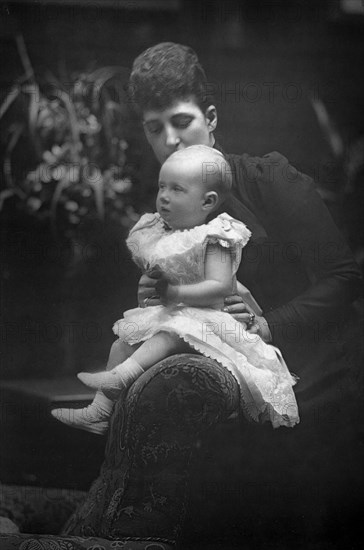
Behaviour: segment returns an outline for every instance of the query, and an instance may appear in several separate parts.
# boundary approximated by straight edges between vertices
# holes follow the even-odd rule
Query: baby
[[[133,309],[125,312],[123,318],[114,325],[114,331],[119,337],[120,346],[115,346],[110,369],[96,374],[80,373],[78,378],[87,385],[98,390],[92,404],[83,409],[54,409],[52,415],[71,426],[101,434],[106,430],[115,399],[152,365],[173,354],[196,351],[219,362],[233,373],[239,383],[242,409],[249,419],[257,421],[270,420],[274,426],[292,426],[299,421],[297,406],[292,387],[295,383],[278,350],[265,342],[256,334],[249,333],[245,324],[237,321],[229,314],[222,311],[225,297],[244,288],[236,280],[236,273],[241,259],[242,249],[250,238],[250,232],[245,225],[224,213],[214,217],[214,213],[228,195],[231,185],[230,167],[220,152],[208,146],[195,145],[173,153],[164,163],[160,171],[156,214],[144,214],[132,229],[126,242],[135,261],[143,271],[158,270],[160,277],[156,286],[162,305]]]

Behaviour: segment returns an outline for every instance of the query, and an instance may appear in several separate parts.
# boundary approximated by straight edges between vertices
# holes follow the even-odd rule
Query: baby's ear
[[[215,191],[211,191],[206,193],[205,193],[204,197],[203,208],[206,209],[211,210],[216,207],[216,206],[218,202],[218,195]]]

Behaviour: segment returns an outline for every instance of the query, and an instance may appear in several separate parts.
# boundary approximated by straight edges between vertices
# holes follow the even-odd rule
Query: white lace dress
[[[270,420],[274,427],[295,425],[299,420],[297,405],[292,387],[295,383],[295,379],[290,373],[279,351],[273,346],[265,343],[260,337],[245,330],[245,325],[234,320],[232,316],[214,307],[193,307],[180,304],[168,307],[160,305],[146,308],[136,308],[125,312],[123,318],[115,323],[113,330],[122,340],[132,345],[145,341],[157,333],[163,331],[175,333],[201,354],[214,359],[228,369],[237,379],[240,388],[242,409],[247,418],[260,422]],[[172,284],[193,284],[204,280],[204,262],[207,244],[218,244],[230,249],[234,278],[240,262],[242,249],[250,238],[250,232],[245,225],[225,213],[220,215],[207,224],[187,230],[171,230],[167,228],[159,214],[145,214],[132,229],[127,240],[127,245],[131,252],[134,260],[144,271],[158,266]]]

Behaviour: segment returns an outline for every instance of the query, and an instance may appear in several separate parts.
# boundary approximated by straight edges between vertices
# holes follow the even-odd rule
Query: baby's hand
[[[178,287],[170,284],[162,273],[161,276],[158,280],[155,287],[157,292],[160,297],[162,304],[167,305],[168,303],[172,303],[177,301],[178,291]]]
[[[145,307],[149,306],[160,305],[160,300],[156,290],[156,283],[161,274],[159,271],[151,270],[142,275],[140,279],[138,289],[138,299],[139,307]]]

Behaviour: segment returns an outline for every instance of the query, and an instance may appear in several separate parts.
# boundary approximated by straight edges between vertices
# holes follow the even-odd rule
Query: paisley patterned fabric
[[[0,550],[102,550],[172,550],[172,547],[166,542],[150,539],[126,538],[119,540],[110,540],[94,537],[87,538],[79,537],[36,536],[27,534],[13,535],[4,535],[0,534]]]
[[[49,534],[58,534],[66,521],[70,516],[78,505],[85,499],[86,493],[81,491],[66,489],[35,487],[37,486],[20,486],[0,484],[0,516],[8,518],[19,528],[20,532],[26,533]]]
[[[121,398],[115,408],[111,423],[105,458],[99,477],[93,484],[84,502],[70,519],[64,529],[62,534],[86,537],[102,536],[109,539],[118,540],[124,536],[153,537],[162,538],[174,546],[181,532],[185,511],[191,465],[202,434],[217,423],[226,419],[239,405],[239,390],[234,377],[225,369],[214,362],[196,355],[185,354],[171,357],[154,366],[135,382],[125,399]]]
[[[70,498],[72,492],[37,488],[19,488],[20,492],[10,487],[0,512],[16,522],[22,530],[39,526],[38,512],[47,510],[46,519],[50,517],[52,507],[54,515],[60,520],[65,519],[64,510],[78,503],[78,507],[69,519],[59,535],[8,534],[0,535],[0,550],[112,550],[120,548],[127,550],[171,550],[175,548],[181,533],[185,516],[190,477],[202,438],[212,427],[228,418],[237,410],[239,403],[239,389],[235,379],[227,370],[213,361],[194,354],[185,354],[168,358],[153,367],[135,382],[126,396],[120,398],[114,409],[105,454],[105,460],[100,473],[87,495],[77,492]],[[62,508],[51,505],[60,503],[68,495]],[[46,533],[46,525],[40,527]],[[30,519],[21,519],[22,514]],[[33,505],[37,512],[31,512]]]

